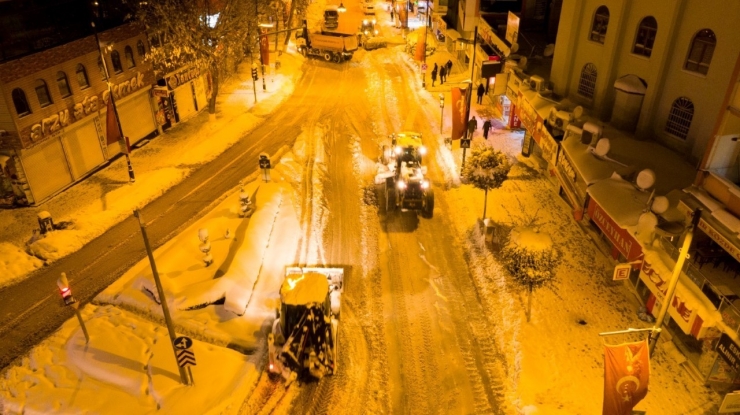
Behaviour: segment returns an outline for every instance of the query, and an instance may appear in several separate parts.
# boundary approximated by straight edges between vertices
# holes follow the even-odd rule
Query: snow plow
[[[285,279],[280,290],[280,305],[272,332],[268,336],[268,369],[270,373],[279,374],[289,383],[298,378],[312,377],[318,379],[335,373],[337,369],[337,333],[341,294],[343,287],[344,270],[340,268],[325,268],[315,267],[311,268],[287,267]]]
[[[296,33],[297,50],[305,57],[314,56],[323,58],[325,61],[338,63],[352,59],[353,54],[358,48],[358,42],[356,34],[349,34],[325,31],[320,33],[309,33],[305,22],[302,30]]]
[[[421,211],[425,217],[431,218],[433,214],[434,202],[434,195],[430,183],[425,177],[427,172],[426,167],[422,165],[422,156],[426,154],[426,148],[422,145],[420,133],[410,132],[403,132],[391,135],[391,147],[384,146],[381,158],[381,171],[376,175],[375,184],[385,184],[384,188],[386,207],[386,212],[390,213],[398,209],[405,210]]]

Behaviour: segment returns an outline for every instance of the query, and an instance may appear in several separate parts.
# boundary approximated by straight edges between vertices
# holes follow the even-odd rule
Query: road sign
[[[259,158],[259,167],[262,169],[270,169],[271,167],[271,163],[269,157],[265,155],[260,155]]]
[[[427,64],[425,63],[424,62],[421,66],[421,68],[422,72],[426,72],[426,71],[428,68]]]
[[[177,359],[179,367],[184,367],[189,365],[196,366],[196,360],[194,354],[191,350],[184,349],[177,351]]]
[[[466,149],[466,148],[470,148],[471,144],[471,139],[467,139],[463,138],[460,141],[460,147]]]
[[[192,346],[193,342],[191,341],[193,340],[188,337],[182,336],[175,338],[174,344],[175,348],[179,350],[184,350],[188,349]]]

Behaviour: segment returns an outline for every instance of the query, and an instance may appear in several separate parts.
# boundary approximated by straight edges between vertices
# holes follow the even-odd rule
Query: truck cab
[[[338,7],[331,5],[332,6],[327,6],[324,12],[324,27],[327,29],[337,29],[338,27],[339,14]]]

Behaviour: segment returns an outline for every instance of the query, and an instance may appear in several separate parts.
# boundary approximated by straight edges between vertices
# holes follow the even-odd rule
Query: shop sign
[[[153,95],[154,97],[158,97],[165,98],[169,96],[169,90],[165,87],[154,87],[153,90]]]
[[[615,266],[614,270],[613,279],[614,281],[627,280],[629,277],[632,266],[630,263],[620,263]]]
[[[575,183],[577,178],[575,170],[572,166],[567,156],[564,155],[564,157],[560,157],[557,164],[558,169],[563,178],[568,180],[571,183]]]
[[[740,370],[740,348],[726,333],[722,333],[722,334],[717,344],[716,349],[717,352],[723,359],[726,362],[737,371]]]
[[[496,43],[493,39],[497,37],[487,22],[481,17],[479,19],[478,30],[478,34],[484,41],[490,45],[494,45]]]
[[[596,203],[594,199],[590,199],[588,209],[588,214],[594,221],[616,248],[626,257],[629,262],[639,257],[642,251],[641,247],[633,237],[628,232],[617,225],[600,206]]]
[[[718,413],[731,413],[740,412],[740,391],[737,391],[726,394],[719,409]]]
[[[509,127],[512,129],[517,129],[521,127],[521,121],[518,115],[518,106],[512,103],[511,105],[509,121]]]
[[[110,91],[112,91],[115,98],[117,99],[122,98],[132,93],[140,88],[144,86],[144,74],[140,73],[136,73],[132,78],[116,84],[112,84],[110,90],[103,91],[103,102],[107,104],[110,95]]]
[[[166,79],[168,87],[172,90],[183,84],[195,79],[200,75],[200,70],[197,68],[189,68],[191,69],[184,70],[173,75],[167,77]]]
[[[653,309],[659,309],[664,301],[668,288],[667,282],[671,276],[669,275],[660,275],[653,267],[649,261],[643,259],[640,278],[649,286],[651,291],[654,295],[656,301]],[[701,321],[696,312],[697,308],[689,308],[685,300],[675,291],[668,309],[668,310],[674,321],[686,334],[692,333],[692,325],[695,321],[695,316]]]
[[[534,132],[536,125],[537,118],[537,114],[535,110],[532,106],[525,98],[520,101],[520,109],[521,107],[520,115],[523,126],[529,131]]]
[[[541,140],[539,144],[542,149],[543,158],[552,166],[554,166],[557,164],[558,152],[559,149],[558,144],[552,137],[545,127],[543,125],[540,129],[541,133]]]

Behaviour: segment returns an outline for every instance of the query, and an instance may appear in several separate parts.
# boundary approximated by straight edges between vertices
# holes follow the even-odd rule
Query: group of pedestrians
[[[432,81],[432,86],[436,86],[433,84],[436,82],[437,76],[439,73],[440,81],[440,86],[444,83],[448,76],[451,72],[452,65],[452,61],[448,60],[446,64],[442,65],[440,69],[435,62],[434,67],[431,73]]]
[[[472,116],[468,122],[467,129],[467,134],[466,139],[472,139],[474,134],[478,127],[478,122],[475,116]],[[492,126],[490,119],[486,119],[484,122],[482,127],[483,131],[483,137],[487,140],[489,132]]]

